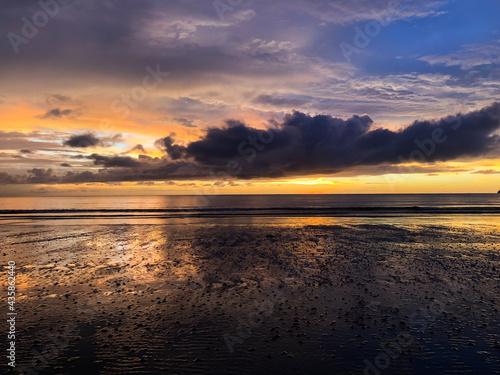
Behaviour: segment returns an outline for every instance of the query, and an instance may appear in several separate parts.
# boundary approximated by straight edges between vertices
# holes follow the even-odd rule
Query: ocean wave
[[[0,218],[25,217],[39,217],[43,218],[52,217],[74,218],[85,217],[130,217],[137,216],[160,217],[173,217],[186,216],[191,217],[202,216],[263,216],[351,216],[406,215],[458,215],[500,214],[500,207],[484,206],[475,206],[465,207],[461,206],[431,207],[412,206],[408,207],[275,207],[265,208],[261,207],[229,208],[179,208],[155,209],[64,209],[0,210]]]

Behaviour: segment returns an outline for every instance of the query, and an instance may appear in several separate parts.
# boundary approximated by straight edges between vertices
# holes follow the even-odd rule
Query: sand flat
[[[413,224],[401,223],[397,225],[347,222],[334,225],[308,225],[306,221],[301,223],[243,225],[205,223],[186,225],[143,225],[35,226],[3,226],[2,242],[11,249],[18,265],[18,282],[24,286],[19,291],[18,356],[21,365],[31,369],[35,352],[45,354],[42,373],[164,374],[227,373],[273,373],[356,374],[381,372],[391,374],[500,373],[499,313],[500,301],[500,246],[496,224],[471,225]],[[60,344],[50,351],[54,339]]]

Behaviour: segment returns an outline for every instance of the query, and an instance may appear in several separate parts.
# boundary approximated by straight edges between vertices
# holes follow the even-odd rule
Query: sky
[[[0,6],[0,196],[169,194],[396,193],[496,193],[500,188],[500,3],[495,0],[353,0],[349,1],[331,0],[52,0],[30,1],[4,0]]]

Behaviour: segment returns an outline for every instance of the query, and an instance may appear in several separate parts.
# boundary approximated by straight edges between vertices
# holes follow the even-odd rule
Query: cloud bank
[[[210,127],[199,140],[183,145],[177,144],[171,135],[157,140],[156,144],[166,154],[161,158],[154,158],[144,155],[134,158],[130,156],[92,154],[87,156],[95,169],[82,172],[69,172],[59,175],[51,169],[31,169],[24,175],[0,174],[0,182],[4,184],[43,183],[67,183],[204,179],[231,178],[245,179],[332,174],[368,166],[393,166],[406,163],[430,164],[468,158],[483,157],[498,151],[500,144],[500,103],[495,103],[480,110],[434,120],[419,120],[397,131],[374,127],[372,119],[366,115],[342,119],[327,115],[312,116],[297,111],[287,115],[281,123],[275,123],[267,130],[256,129],[236,120],[227,121],[224,127]],[[68,146],[79,147],[83,144],[99,142],[94,136],[88,134],[73,137],[65,142]]]
[[[63,145],[68,146],[74,148],[84,148],[93,147],[97,146],[101,144],[101,140],[100,140],[92,134],[88,133],[89,134],[78,135],[72,136],[67,140],[63,142]]]

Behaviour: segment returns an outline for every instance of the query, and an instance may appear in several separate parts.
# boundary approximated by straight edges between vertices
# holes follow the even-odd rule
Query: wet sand
[[[368,224],[308,225],[306,220],[293,225],[214,223],[180,224],[46,225],[2,226],[3,259],[17,261],[17,307],[19,313],[17,347],[18,370],[44,374],[454,374],[500,374],[500,246],[498,224],[458,225],[433,223],[405,224]]]

